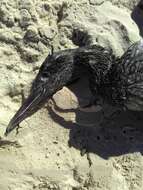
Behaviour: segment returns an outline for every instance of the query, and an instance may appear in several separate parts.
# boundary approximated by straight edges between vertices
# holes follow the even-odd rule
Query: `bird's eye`
[[[62,56],[58,56],[60,57],[57,57],[55,61],[57,62],[55,63],[60,63],[64,62],[65,58]]]

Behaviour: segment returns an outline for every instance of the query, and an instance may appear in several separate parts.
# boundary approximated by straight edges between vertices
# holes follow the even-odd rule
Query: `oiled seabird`
[[[47,57],[40,68],[39,72],[34,81],[31,90],[29,97],[25,101],[9,123],[5,133],[7,135],[20,123],[26,118],[30,116],[38,110],[49,99],[59,90],[64,86],[67,86],[74,81],[79,78],[87,72],[89,79],[89,83],[91,91],[94,97],[94,101],[95,105],[101,98],[104,102],[105,101],[114,106],[120,106],[120,107],[136,111],[143,111],[143,41],[135,42],[124,54],[121,58],[115,57],[112,51],[97,45],[82,47],[75,49],[65,50],[53,53]]]

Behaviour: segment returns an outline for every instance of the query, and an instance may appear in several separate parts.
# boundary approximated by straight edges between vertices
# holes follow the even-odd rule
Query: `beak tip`
[[[6,136],[7,138],[9,131],[7,128],[4,134],[4,136]]]
[[[4,136],[8,136],[8,135],[11,131],[11,125],[8,125],[5,131]]]

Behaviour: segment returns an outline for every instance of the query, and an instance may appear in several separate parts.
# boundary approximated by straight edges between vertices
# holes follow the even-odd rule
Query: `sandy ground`
[[[140,39],[138,27],[131,18],[131,13],[137,1],[133,0],[64,0],[1,0],[0,3],[0,190],[139,190],[143,189],[143,132],[142,119],[136,113],[123,113],[113,114],[109,120],[104,118],[102,112],[90,112],[86,113],[78,110],[78,102],[86,102],[90,96],[88,85],[85,79],[81,80],[78,84],[71,87],[71,89],[64,88],[54,96],[55,102],[52,107],[46,106],[21,124],[21,128],[17,136],[15,131],[6,138],[3,134],[10,119],[17,110],[21,104],[23,92],[25,96],[28,94],[30,85],[37,72],[40,65],[50,51],[52,44],[55,51],[61,49],[72,48],[76,47],[72,40],[72,33],[75,28],[80,32],[90,35],[90,43],[98,43],[101,45],[112,48],[116,55],[120,55],[134,42]],[[105,105],[105,113],[107,117],[112,112],[111,108]]]

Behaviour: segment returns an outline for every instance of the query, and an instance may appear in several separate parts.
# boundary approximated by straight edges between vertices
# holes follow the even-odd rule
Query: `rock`
[[[37,28],[33,25],[31,25],[27,27],[27,31],[24,37],[26,39],[33,42],[38,42],[39,40],[38,32]]]

